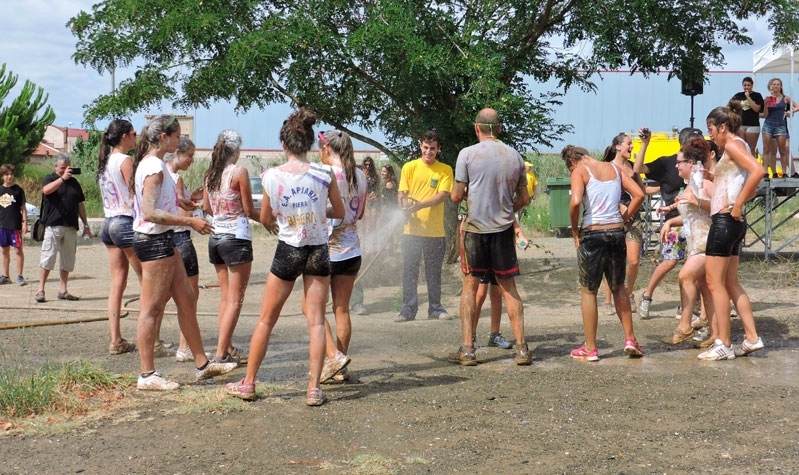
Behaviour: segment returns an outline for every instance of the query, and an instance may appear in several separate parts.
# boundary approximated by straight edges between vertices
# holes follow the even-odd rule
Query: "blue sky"
[[[76,65],[71,58],[76,40],[65,26],[68,20],[82,9],[89,12],[94,1],[80,0],[19,0],[0,2],[0,17],[4,19],[0,39],[1,61],[19,77],[20,84],[27,78],[43,88],[49,95],[49,103],[57,114],[56,125],[79,127],[83,121],[83,105],[89,103],[99,94],[111,89],[111,76],[99,76],[95,71]],[[679,95],[680,86],[677,81],[666,82],[662,77],[645,78],[616,73],[607,75],[596,94],[586,94],[576,90],[567,94],[565,106],[555,113],[557,121],[575,124],[576,133],[561,142],[581,143],[591,149],[604,142],[603,138],[647,124],[657,130],[670,129],[672,125],[686,125],[689,114],[688,98]],[[278,127],[291,110],[287,104],[278,104],[263,110],[237,115],[230,104],[217,104],[209,110],[184,111],[196,117],[195,139],[200,147],[211,147],[219,130],[232,128],[242,132],[245,148],[279,148]],[[752,53],[771,39],[765,21],[746,23],[754,42],[752,47],[731,46],[723,50],[728,63],[724,70],[741,72],[752,71]],[[704,97],[697,96],[696,114],[698,127],[703,127],[704,118],[711,105],[718,105],[739,90],[741,74],[731,73],[718,80],[713,77]],[[587,114],[602,114],[601,127],[581,126]],[[765,92],[765,78],[756,78],[756,90]],[[143,115],[130,117],[138,127],[144,122]],[[117,82],[132,72],[117,72]],[[656,104],[663,101],[669,107],[668,111]],[[362,143],[355,148],[372,148]],[[595,118],[585,124],[598,124]],[[670,106],[681,105],[676,112]],[[551,148],[558,149],[563,143],[559,143]]]

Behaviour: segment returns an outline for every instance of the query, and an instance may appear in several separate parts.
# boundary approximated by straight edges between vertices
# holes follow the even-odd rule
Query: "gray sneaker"
[[[438,311],[428,315],[428,320],[452,320],[453,318],[449,313],[444,310],[440,311]]]
[[[161,374],[156,371],[146,377],[139,375],[137,383],[137,389],[142,390],[168,391],[177,389],[180,385],[176,382],[168,380],[162,377]]]
[[[765,348],[761,338],[759,337],[755,342],[751,343],[744,339],[740,346],[734,350],[735,356],[745,356],[760,349]]]
[[[11,280],[6,276],[0,275],[0,285],[10,284],[11,282]]]
[[[16,281],[19,286],[24,286],[28,284],[22,275],[18,275],[17,280],[18,281]]]
[[[629,294],[630,298],[631,313],[636,313],[637,311],[637,307],[634,295],[632,292]]]
[[[642,295],[638,314],[643,318],[649,318],[650,306],[653,298],[647,296],[644,292]]]
[[[487,345],[490,347],[497,347],[503,349],[509,349],[513,348],[513,343],[505,340],[501,333],[497,332],[498,333],[491,333]]]
[[[320,382],[325,382],[331,379],[336,374],[350,363],[351,359],[340,351],[338,351],[333,359],[325,359],[320,378]]]

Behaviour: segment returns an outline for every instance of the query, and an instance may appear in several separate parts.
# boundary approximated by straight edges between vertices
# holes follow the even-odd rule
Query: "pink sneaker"
[[[585,359],[590,362],[594,362],[599,361],[598,352],[596,348],[589,351],[585,348],[585,344],[576,349],[571,352],[571,356],[574,358],[581,358]]]
[[[251,401],[256,400],[255,383],[244,383],[243,378],[241,381],[228,383],[225,386],[226,393],[244,400]]]
[[[643,350],[640,346],[636,340],[630,339],[626,339],[624,345],[624,353],[630,357],[640,357],[644,356]]]

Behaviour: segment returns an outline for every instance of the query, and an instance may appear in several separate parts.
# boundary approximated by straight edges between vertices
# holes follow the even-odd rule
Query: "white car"
[[[29,226],[32,227],[32,225],[40,216],[40,211],[38,207],[29,203],[26,203],[26,208],[28,219]]]
[[[263,199],[263,192],[262,181],[260,177],[256,175],[254,176],[250,176],[250,181],[253,204],[256,213],[260,215],[261,208]]]

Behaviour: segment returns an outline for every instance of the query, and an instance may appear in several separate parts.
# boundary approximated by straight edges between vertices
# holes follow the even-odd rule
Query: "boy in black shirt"
[[[9,277],[10,257],[10,248],[15,248],[18,274],[16,282],[21,286],[27,285],[22,275],[24,264],[24,256],[22,242],[22,237],[27,231],[27,211],[25,206],[26,200],[24,190],[14,183],[15,173],[13,165],[0,165],[0,175],[2,179],[2,185],[0,185],[0,246],[2,250],[2,275],[0,275],[0,284],[12,283]]]

